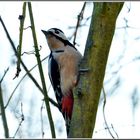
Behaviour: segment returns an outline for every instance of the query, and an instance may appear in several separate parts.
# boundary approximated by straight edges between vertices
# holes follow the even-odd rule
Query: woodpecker
[[[66,123],[67,136],[69,132],[69,131],[72,114],[74,100],[73,93],[73,88],[76,87],[77,84],[79,79],[79,69],[78,67],[81,61],[82,57],[81,53],[76,49],[74,45],[69,42],[65,35],[63,31],[57,28],[52,28],[47,31],[43,30],[41,31],[44,33],[47,40],[48,45],[50,49],[50,53],[48,61],[48,73],[58,104],[59,105],[59,109],[63,116]]]

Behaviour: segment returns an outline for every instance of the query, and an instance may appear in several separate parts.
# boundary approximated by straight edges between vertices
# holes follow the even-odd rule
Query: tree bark
[[[80,80],[76,89],[75,88],[74,101],[73,115],[72,117],[71,126],[70,130],[69,137],[74,138],[91,138],[94,130],[99,100],[104,78],[107,61],[111,44],[115,29],[115,26],[116,20],[123,6],[123,3],[118,2],[114,3],[108,2],[104,2],[100,3],[96,2],[97,3],[94,3],[92,18],[88,36],[85,50],[84,57],[81,63],[80,68],[81,69],[86,68],[90,70],[87,72],[81,73],[80,78]]]

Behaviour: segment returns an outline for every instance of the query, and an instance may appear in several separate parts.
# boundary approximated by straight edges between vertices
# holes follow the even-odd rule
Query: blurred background
[[[107,119],[104,119],[103,110],[103,105],[104,97],[102,92],[96,120],[95,130],[93,134],[93,138],[112,138],[112,137],[108,130],[109,129],[114,136],[120,138],[139,138],[140,120],[139,118],[140,114],[140,105],[139,103],[140,89],[140,20],[139,16],[140,10],[140,2],[134,2],[130,1],[125,3],[121,12],[116,22],[116,28],[112,42],[106,69],[106,74],[104,80],[104,87],[106,95],[105,115]],[[6,70],[9,68],[1,84],[4,101],[4,105],[6,105],[6,114],[9,130],[10,137],[15,138],[51,138],[51,134],[47,115],[42,94],[34,84],[31,79],[27,76],[19,83],[20,81],[26,73],[22,67],[18,78],[13,79],[15,76],[17,59],[3,28],[2,24],[0,24],[0,79],[2,78]],[[32,7],[38,43],[40,47],[40,54],[42,59],[49,55],[50,52],[44,35],[42,34],[41,29],[46,30],[53,27],[63,30],[66,36],[73,42],[75,29],[77,22],[77,18],[83,6],[84,2],[80,1],[74,2],[41,2],[37,1],[32,3]],[[23,2],[4,2],[0,2],[0,15],[6,27],[15,46],[17,47],[19,43],[19,32],[20,22],[18,18],[22,13]],[[28,6],[26,8],[26,15],[23,36],[22,59],[28,69],[30,69],[37,64],[36,58],[33,52],[34,50],[31,28],[26,28],[30,26]],[[92,12],[94,6],[92,2],[87,2],[85,8],[81,25],[78,29],[76,40],[76,47],[83,55],[86,42],[90,24]],[[61,114],[57,108],[50,104],[56,131],[56,138],[66,138],[65,123]],[[46,58],[42,63],[49,97],[56,101],[48,76],[48,62]],[[30,72],[41,86],[41,82],[37,66]],[[0,121],[0,138],[4,138],[3,122],[1,118]],[[104,124],[106,120],[109,128]],[[10,100],[9,99],[12,93],[14,94]],[[7,105],[8,99],[10,103]],[[24,120],[21,119],[24,115]],[[1,116],[1,109],[0,114]],[[19,84],[17,88],[16,87]]]

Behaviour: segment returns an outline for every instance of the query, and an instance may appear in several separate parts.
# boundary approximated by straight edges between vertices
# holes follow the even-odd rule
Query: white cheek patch
[[[58,30],[52,29],[48,30],[53,33],[55,35],[63,39],[63,40],[67,40],[66,36],[65,35],[65,34]]]

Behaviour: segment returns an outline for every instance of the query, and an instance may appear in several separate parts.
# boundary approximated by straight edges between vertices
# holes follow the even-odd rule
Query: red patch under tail
[[[62,101],[62,110],[63,116],[66,122],[67,134],[68,136],[69,131],[70,123],[72,115],[73,107],[74,100],[72,90],[65,96],[63,96]]]

